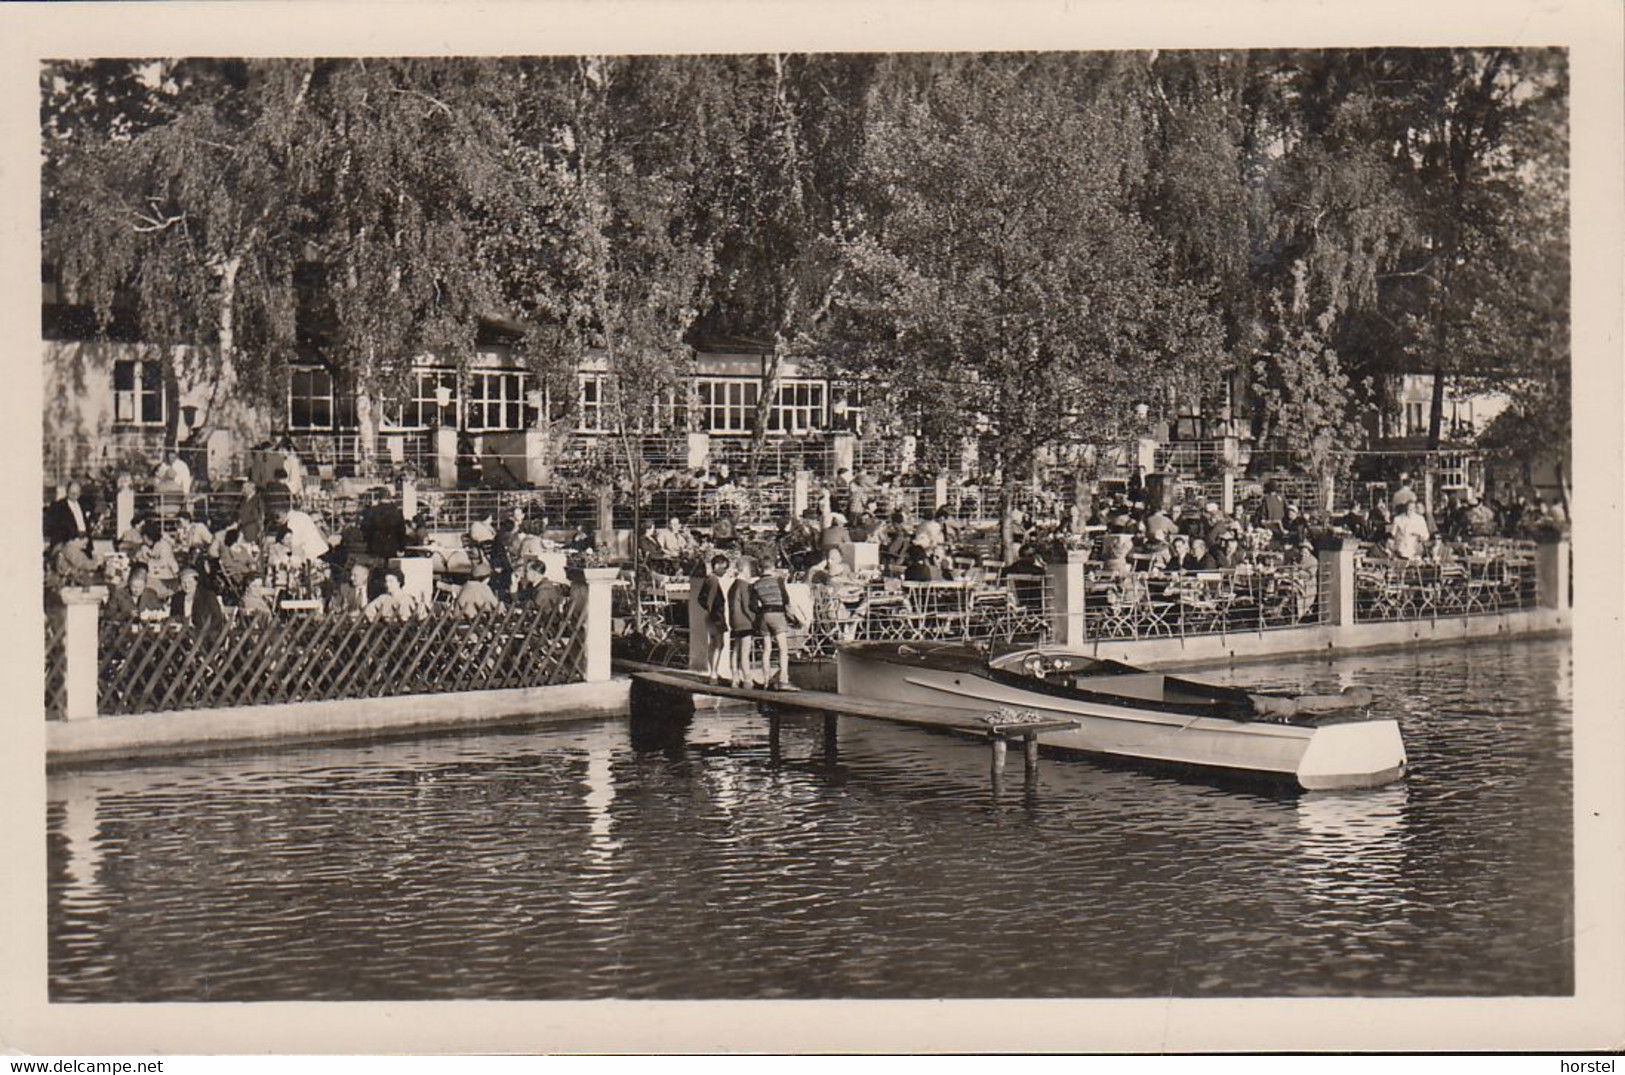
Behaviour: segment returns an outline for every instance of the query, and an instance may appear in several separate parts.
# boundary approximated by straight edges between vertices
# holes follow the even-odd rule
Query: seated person
[[[55,546],[51,555],[51,565],[53,573],[61,586],[82,587],[92,585],[100,565],[90,548],[90,539],[86,537],[72,537]]]
[[[1103,548],[1104,572],[1108,577],[1125,578],[1133,573],[1129,558],[1133,545],[1133,539],[1127,534],[1108,534]]]
[[[221,569],[228,579],[239,585],[259,567],[260,550],[245,537],[238,526],[234,525],[223,531],[214,544],[214,555],[218,561]]]
[[[656,534],[656,542],[662,554],[673,559],[684,559],[693,551],[695,544],[692,538],[684,528],[680,518],[672,517],[667,526]]]
[[[225,626],[225,617],[217,596],[209,589],[203,586],[198,572],[190,567],[181,572],[179,579],[179,590],[170,598],[170,619],[183,623],[200,631],[217,632]]]
[[[240,605],[241,615],[250,619],[263,620],[272,618],[274,614],[274,596],[266,586],[263,577],[257,573],[252,573],[245,579]]]
[[[385,589],[365,607],[364,612],[368,620],[405,621],[422,618],[428,613],[419,596],[404,589],[404,578],[398,569],[389,569],[384,576]]]
[[[491,574],[489,568],[476,568],[474,575],[460,587],[454,598],[454,603],[460,615],[467,619],[490,612],[501,611],[501,604],[489,581]]]
[[[516,604],[550,613],[563,607],[570,601],[570,592],[568,588],[547,577],[547,565],[540,560],[528,559],[522,562],[516,577]]]
[[[346,580],[336,587],[329,604],[329,611],[340,613],[353,613],[364,612],[375,595],[370,591],[371,571],[365,563],[352,563],[349,567]]]
[[[150,585],[164,593],[172,593],[177,589],[180,572],[180,564],[172,541],[164,532],[160,522],[155,519],[149,521],[143,529],[146,546],[140,556],[148,568]]]
[[[738,535],[737,524],[731,509],[724,508],[713,523],[711,539],[714,546],[720,549],[732,549],[738,544]]]
[[[104,607],[104,613],[110,620],[131,621],[166,617],[168,612],[167,600],[164,595],[149,586],[149,572],[143,564],[135,564],[130,568],[124,585],[112,590]]]
[[[850,544],[852,540],[850,533],[847,528],[845,516],[838,512],[832,512],[829,518],[829,523],[821,532],[818,545],[819,549],[826,552]]]

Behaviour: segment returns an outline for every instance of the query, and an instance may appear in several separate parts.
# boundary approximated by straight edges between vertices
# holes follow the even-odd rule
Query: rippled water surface
[[[1205,679],[1324,689],[1365,682],[1401,722],[1414,771],[1402,783],[1374,791],[1277,796],[1068,760],[1045,760],[1037,788],[1023,788],[1018,761],[1000,792],[989,787],[986,747],[940,735],[843,718],[837,760],[825,760],[820,718],[786,716],[776,757],[762,716],[748,709],[700,711],[680,744],[633,743],[626,721],[371,746],[293,750],[52,777],[48,818],[51,994],[55,1000],[287,1000],[306,999],[1563,994],[1573,991],[1569,647],[1562,639],[1221,669]]]

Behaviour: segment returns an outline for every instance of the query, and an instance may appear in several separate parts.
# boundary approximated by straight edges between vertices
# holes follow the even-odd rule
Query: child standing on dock
[[[730,683],[734,688],[755,686],[755,676],[751,660],[755,627],[755,615],[752,605],[753,563],[748,559],[741,559],[726,595],[727,612],[733,647],[733,656],[730,674]]]
[[[782,567],[771,567],[751,584],[756,630],[763,640],[763,673],[768,689],[788,691],[797,689],[790,683],[789,668],[789,638],[793,613],[790,604],[790,596],[784,580],[785,572]],[[774,648],[778,650],[779,672],[777,678],[773,674]]]
[[[722,671],[727,662],[729,635],[728,593],[733,580],[730,560],[724,555],[714,555],[710,562],[710,571],[698,585],[698,604],[704,615],[703,628],[706,632],[708,681],[713,684],[720,682]]]

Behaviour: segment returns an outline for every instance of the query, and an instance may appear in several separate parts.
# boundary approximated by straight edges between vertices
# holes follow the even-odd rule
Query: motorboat
[[[1407,763],[1397,721],[1370,714],[1371,692],[1358,686],[1333,695],[1298,695],[1210,685],[1109,660],[1039,648],[986,648],[954,642],[877,642],[842,645],[837,656],[838,692],[855,697],[935,708],[986,712],[992,721],[1016,712],[1035,719],[1076,721],[1075,729],[1039,733],[1038,744],[1055,750],[1289,782],[1305,790],[1376,787],[1402,778]]]

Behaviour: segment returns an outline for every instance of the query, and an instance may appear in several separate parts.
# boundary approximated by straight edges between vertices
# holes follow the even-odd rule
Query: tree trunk
[[[1442,424],[1446,377],[1441,362],[1434,367],[1427,448],[1430,452],[1439,450],[1441,444]],[[1441,355],[1444,335],[1442,328],[1439,333],[1440,339]]]

